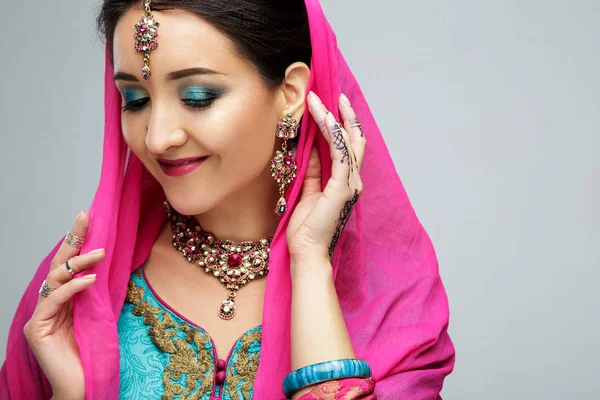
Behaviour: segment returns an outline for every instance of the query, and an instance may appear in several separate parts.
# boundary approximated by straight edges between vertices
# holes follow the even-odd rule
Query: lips
[[[186,175],[190,173],[201,165],[208,157],[202,157],[198,158],[193,158],[174,160],[158,160],[161,168],[164,173],[169,176],[177,177]]]
[[[193,162],[206,157],[190,157],[188,158],[184,158],[175,160],[159,159],[158,160],[159,162],[167,165],[171,165],[175,166],[187,164],[191,162]]]

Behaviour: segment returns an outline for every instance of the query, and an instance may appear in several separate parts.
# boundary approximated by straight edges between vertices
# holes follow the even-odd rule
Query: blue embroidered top
[[[226,361],[217,359],[214,343],[208,333],[198,326],[187,320],[161,301],[148,284],[140,267],[131,276],[128,287],[126,300],[118,322],[118,328],[120,352],[120,399],[139,400],[163,399],[226,400],[244,400],[253,398],[254,377],[258,368],[261,342],[261,326],[246,331],[235,343]]]

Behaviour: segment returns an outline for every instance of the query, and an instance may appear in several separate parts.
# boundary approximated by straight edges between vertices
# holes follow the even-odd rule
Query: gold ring
[[[68,259],[65,263],[65,266],[69,274],[73,277],[75,274],[75,273],[71,267],[69,263],[69,261]]]

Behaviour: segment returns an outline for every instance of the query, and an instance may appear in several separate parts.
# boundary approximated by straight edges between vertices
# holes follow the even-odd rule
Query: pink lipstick
[[[178,177],[186,175],[190,173],[200,166],[208,157],[199,157],[201,158],[196,157],[174,160],[158,159],[159,163],[162,170],[166,175],[174,177]]]

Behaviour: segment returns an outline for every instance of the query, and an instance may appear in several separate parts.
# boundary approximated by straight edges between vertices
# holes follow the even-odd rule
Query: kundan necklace
[[[191,216],[183,216],[171,208],[166,200],[164,204],[165,211],[170,220],[173,233],[173,246],[180,251],[189,262],[196,263],[222,282],[230,292],[228,298],[224,300],[218,309],[218,314],[222,319],[229,320],[235,316],[236,312],[235,297],[238,290],[247,283],[263,275],[267,274],[271,237],[263,237],[259,242],[245,241],[238,244],[230,241],[216,239],[213,234],[202,229],[196,219]]]

